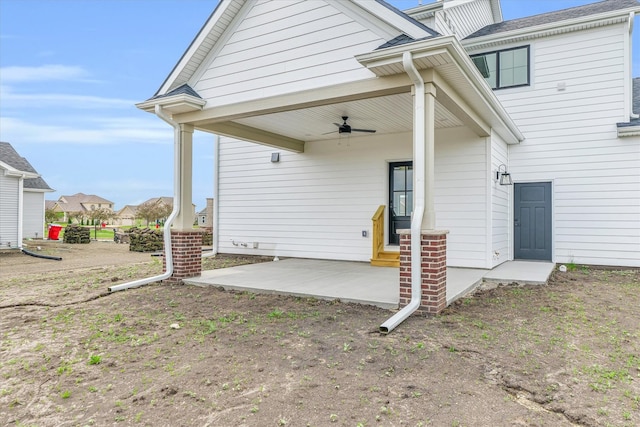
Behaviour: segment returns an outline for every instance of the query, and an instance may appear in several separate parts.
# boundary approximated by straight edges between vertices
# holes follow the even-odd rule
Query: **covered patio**
[[[399,305],[398,276],[398,268],[373,267],[370,263],[293,258],[283,260],[205,271],[198,277],[184,279],[182,283],[200,286],[216,286],[229,290],[244,291],[256,293],[268,293],[333,300],[371,305],[387,309],[397,309]],[[509,261],[491,270],[447,267],[447,305],[477,289],[482,284],[502,284],[535,285],[546,284],[555,266],[553,262]]]

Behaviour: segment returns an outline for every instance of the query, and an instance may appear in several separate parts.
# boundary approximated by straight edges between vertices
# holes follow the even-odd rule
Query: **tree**
[[[97,226],[101,223],[110,219],[115,215],[111,210],[104,208],[97,208],[89,211],[87,215],[92,221],[94,225],[94,238],[97,238]]]
[[[51,223],[55,222],[58,218],[58,216],[56,212],[53,208],[49,208],[45,209],[45,222],[47,223]]]
[[[158,214],[159,214],[157,219],[161,221],[163,224],[171,213],[173,209],[173,204],[171,203],[166,204],[160,201],[158,209]]]
[[[153,201],[148,201],[139,205],[136,210],[136,218],[142,219],[146,221],[146,225],[148,226],[150,222],[160,221],[164,221],[168,217],[171,212],[173,208],[171,203],[167,204],[164,203],[160,200],[151,200]]]
[[[76,222],[80,223],[80,221],[84,222],[84,217],[85,213],[82,211],[69,211],[71,212],[67,212],[67,216],[69,219],[69,221],[73,222],[73,220],[76,220]]]
[[[153,201],[148,201],[137,206],[136,213],[136,218],[142,219],[146,221],[147,227],[151,221],[155,221],[158,216],[158,210],[157,203]]]

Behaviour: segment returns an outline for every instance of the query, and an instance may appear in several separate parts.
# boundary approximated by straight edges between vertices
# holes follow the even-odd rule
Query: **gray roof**
[[[640,78],[633,78],[633,113],[640,114]],[[628,122],[621,123],[617,123],[617,128],[631,127],[640,126],[640,118],[632,119]]]
[[[410,43],[420,40],[428,39],[440,36],[441,34],[422,23],[382,0],[375,0],[379,3],[383,5],[406,20],[428,32],[431,36],[418,39],[415,39],[405,34],[402,34],[386,42],[377,48],[375,49],[377,50]]]
[[[10,143],[6,142],[0,142],[0,160],[19,171],[39,174],[26,159],[20,156]],[[48,185],[43,178],[40,177],[36,178],[26,178],[23,183],[23,187],[26,189],[53,190]]]
[[[466,40],[479,37],[531,27],[598,14],[640,6],[637,0],[606,0],[595,3],[561,10],[502,22],[487,26],[479,30],[465,38]]]
[[[416,39],[404,34],[400,34],[400,35],[386,42],[382,45],[375,49],[377,50],[395,46],[402,45],[414,42],[420,40],[425,40],[433,37],[428,37],[424,38]]]
[[[440,34],[426,25],[419,21],[413,18],[396,8],[390,4],[383,0],[375,0],[380,4],[384,5],[387,8],[414,25],[419,27],[431,34],[434,37],[440,36]]]
[[[197,98],[202,99],[202,98],[195,90],[186,83],[178,87],[165,94],[155,96],[149,99],[156,99],[179,95],[183,94],[193,96]]]

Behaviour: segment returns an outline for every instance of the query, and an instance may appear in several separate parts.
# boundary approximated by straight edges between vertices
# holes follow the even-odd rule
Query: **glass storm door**
[[[389,245],[399,245],[399,236],[396,230],[407,229],[411,228],[411,215],[413,208],[413,171],[412,162],[398,162],[389,164]]]

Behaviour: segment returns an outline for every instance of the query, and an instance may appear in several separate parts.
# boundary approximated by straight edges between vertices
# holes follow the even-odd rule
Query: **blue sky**
[[[117,210],[128,204],[138,204],[149,198],[173,195],[173,132],[169,126],[153,115],[137,109],[134,104],[152,97],[217,4],[217,0],[1,0],[0,5],[0,140],[10,142],[19,153],[26,158],[56,192],[47,194],[49,200],[76,193],[96,194],[114,202]],[[194,139],[194,170],[193,201],[199,210],[204,207],[206,197],[213,197],[213,135],[196,132]],[[594,0],[502,0],[504,19],[511,19],[590,3]],[[391,4],[401,9],[416,7],[420,0],[392,0]],[[640,59],[639,27],[634,35],[634,59]],[[634,76],[640,76],[640,70],[634,66]]]

